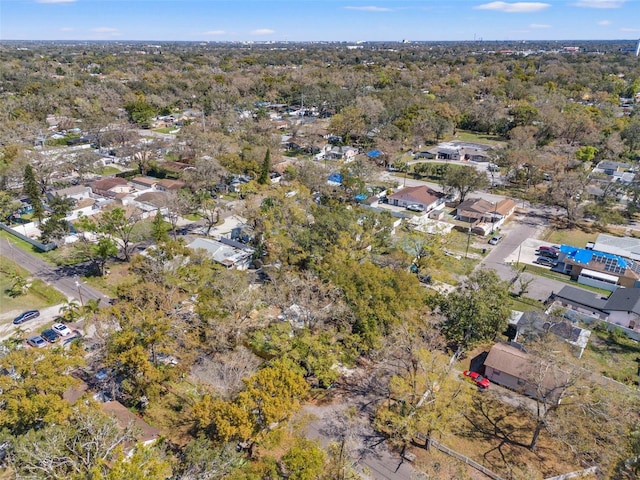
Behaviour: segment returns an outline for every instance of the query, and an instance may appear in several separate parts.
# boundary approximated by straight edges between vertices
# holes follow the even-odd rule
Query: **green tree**
[[[73,199],[69,197],[61,197],[56,194],[49,202],[49,206],[51,210],[50,216],[40,225],[41,235],[41,240],[45,243],[58,240],[62,238],[70,232],[70,224],[65,218],[71,211],[74,205]]]
[[[26,165],[24,169],[23,182],[23,192],[28,197],[33,208],[33,214],[36,219],[42,220],[44,216],[44,207],[42,199],[40,187],[38,182],[36,179],[34,171],[31,165]]]
[[[0,221],[6,223],[10,223],[12,214],[18,209],[21,205],[10,192],[6,191],[0,190]]]
[[[458,196],[460,203],[464,201],[469,193],[484,188],[488,185],[488,179],[485,173],[478,171],[475,167],[465,165],[463,166],[450,166],[446,170],[440,181],[443,188],[446,192],[455,192]]]
[[[0,407],[0,428],[5,428],[16,434],[21,434],[39,426],[58,423],[66,419],[70,411],[70,405],[61,397],[69,386],[75,385],[78,381],[67,373],[69,369],[79,366],[84,362],[74,350],[50,349],[21,349],[12,351],[0,358],[0,369],[14,373],[14,375],[0,375],[0,391],[2,391],[2,401]]]
[[[259,184],[264,185],[268,184],[270,179],[269,175],[271,166],[271,162],[270,158],[271,156],[269,147],[267,150],[261,167],[260,174],[257,180]]]
[[[500,333],[506,329],[511,310],[508,305],[509,291],[508,283],[500,280],[495,271],[482,269],[476,271],[469,277],[462,287],[440,298],[438,305],[440,312],[444,319],[441,328],[447,340],[458,349],[458,353],[480,342],[494,339]]]
[[[165,451],[159,445],[146,446],[139,444],[134,447],[133,452],[126,453],[123,448],[120,448],[118,456],[104,476],[93,476],[91,480],[164,480],[170,477],[172,472],[170,460]]]
[[[169,239],[168,231],[170,227],[164,220],[162,213],[158,210],[155,216],[152,224],[151,233],[152,237],[156,243],[160,243],[165,241]]]
[[[583,162],[592,162],[599,150],[595,147],[591,146],[581,146],[576,152],[576,158]]]
[[[282,462],[287,472],[289,480],[315,480],[322,477],[326,456],[324,452],[317,442],[302,438],[297,438],[295,442],[289,450],[282,456]]]
[[[130,121],[140,126],[147,127],[149,126],[152,118],[155,114],[156,110],[154,106],[147,102],[144,95],[138,95],[135,100],[128,102],[124,107],[128,114]]]
[[[452,430],[462,419],[470,398],[466,386],[451,374],[451,366],[448,358],[436,349],[411,346],[409,339],[399,340],[406,348],[398,353],[392,364],[402,365],[388,381],[388,400],[377,409],[374,420],[374,427],[389,438],[390,442],[397,447],[403,449],[411,443],[416,434],[420,433],[428,437],[435,434]]]
[[[621,132],[621,138],[623,139],[629,150],[629,151],[634,152],[640,149],[640,119],[634,117],[629,123]]]

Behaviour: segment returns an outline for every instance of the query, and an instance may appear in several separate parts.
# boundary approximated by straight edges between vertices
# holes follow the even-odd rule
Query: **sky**
[[[628,40],[640,38],[640,0],[549,0],[527,1],[438,0],[117,0],[0,0],[0,40],[54,40],[229,41],[240,42],[289,41],[395,41],[544,40]]]

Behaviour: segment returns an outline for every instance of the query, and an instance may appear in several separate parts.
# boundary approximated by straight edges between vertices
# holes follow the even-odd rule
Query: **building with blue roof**
[[[590,249],[580,248],[568,245],[561,245],[558,260],[563,266],[564,272],[580,283],[614,291],[619,287],[640,287],[640,264],[628,258],[613,254]]]

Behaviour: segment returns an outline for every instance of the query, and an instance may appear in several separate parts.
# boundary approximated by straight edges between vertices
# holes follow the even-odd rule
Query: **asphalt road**
[[[83,303],[89,300],[100,300],[102,304],[107,302],[111,299],[99,291],[81,282],[80,277],[86,273],[88,269],[88,265],[67,266],[61,267],[53,266],[42,260],[36,256],[17,247],[9,239],[5,239],[0,242],[0,255],[1,255],[13,261],[28,271],[33,275],[41,279],[58,290],[69,298],[74,298]]]
[[[479,266],[484,266],[496,270],[501,279],[509,281],[515,277],[516,273],[511,263],[513,258],[517,264],[522,259],[521,266],[524,262],[522,257],[522,245],[526,240],[538,238],[548,225],[550,216],[558,213],[554,209],[547,207],[533,206],[520,207],[514,217],[501,231],[504,235],[503,241],[495,246],[491,250],[482,261]],[[534,275],[534,281],[529,285],[527,297],[542,301],[546,300],[552,292],[557,292],[567,284],[550,278]]]

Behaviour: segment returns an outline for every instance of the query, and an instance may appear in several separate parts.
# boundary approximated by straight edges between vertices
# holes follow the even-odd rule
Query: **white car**
[[[56,332],[59,336],[64,337],[68,336],[72,334],[72,331],[65,325],[61,323],[57,323],[52,325],[52,330]]]
[[[411,204],[406,207],[406,209],[411,211],[418,212],[423,212],[425,209],[423,205],[419,204]]]

